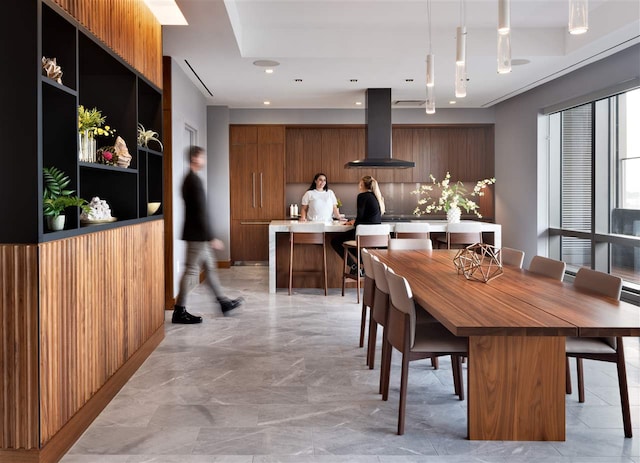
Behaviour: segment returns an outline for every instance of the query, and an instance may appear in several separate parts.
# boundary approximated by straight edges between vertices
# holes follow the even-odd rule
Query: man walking
[[[179,292],[172,318],[172,323],[189,324],[202,323],[202,317],[189,314],[185,307],[188,294],[198,284],[200,271],[204,267],[206,277],[205,282],[214,293],[224,314],[242,304],[242,298],[230,299],[224,295],[216,270],[217,263],[214,251],[225,249],[221,240],[213,238],[206,201],[206,193],[198,173],[206,166],[206,154],[203,148],[196,146],[192,146],[189,151],[190,170],[183,183],[182,192],[185,205],[185,219],[182,238],[187,242],[185,269],[180,282]]]

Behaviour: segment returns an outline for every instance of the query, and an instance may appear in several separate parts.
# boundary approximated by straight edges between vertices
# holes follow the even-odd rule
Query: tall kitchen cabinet
[[[149,214],[146,203],[160,201],[163,187],[162,152],[137,146],[137,122],[160,133],[162,126],[162,92],[141,66],[133,67],[138,49],[150,68],[161,61],[161,27],[142,0],[23,0],[4,3],[0,27],[0,54],[11,69],[0,76],[0,108],[0,136],[3,140],[0,173],[0,214],[0,349],[0,463],[32,462],[51,463],[59,460],[164,337],[164,223],[162,213]],[[77,208],[67,208],[64,230],[49,231],[43,216],[43,166],[61,168],[70,179],[69,187],[85,200],[97,195],[109,202],[116,222],[83,226]],[[79,161],[78,106],[97,107],[125,141],[133,158],[128,168]],[[56,58],[63,71],[61,83],[42,74],[41,57]],[[98,147],[113,144],[113,138],[101,137]],[[116,53],[118,46],[127,50]]]
[[[268,261],[268,227],[271,220],[283,219],[285,215],[285,126],[255,126],[233,125],[230,128],[230,179],[231,231],[230,249],[232,262],[255,262]]]

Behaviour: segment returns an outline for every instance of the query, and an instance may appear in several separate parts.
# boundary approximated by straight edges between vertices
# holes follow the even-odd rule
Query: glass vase
[[[80,147],[79,160],[82,162],[96,162],[96,141],[92,133],[88,131],[80,132],[80,138],[79,143]]]

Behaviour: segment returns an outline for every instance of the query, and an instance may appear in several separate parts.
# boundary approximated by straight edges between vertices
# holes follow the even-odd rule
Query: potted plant
[[[138,145],[147,148],[150,141],[154,141],[160,145],[160,150],[163,151],[163,143],[158,139],[159,135],[157,132],[150,130],[146,130],[144,126],[140,123],[138,123],[137,128],[137,141]]]
[[[116,130],[105,124],[106,116],[103,116],[101,111],[96,108],[88,109],[82,105],[78,105],[78,131],[80,136],[79,147],[79,160],[86,162],[96,162],[96,141],[95,137],[98,135],[105,136],[113,136]]]
[[[60,170],[54,167],[43,168],[44,181],[43,196],[43,211],[47,219],[48,228],[53,231],[63,230],[65,221],[64,210],[69,207],[79,207],[83,210],[89,212],[89,207],[87,201],[74,195],[75,190],[66,189],[70,182],[69,177]]]

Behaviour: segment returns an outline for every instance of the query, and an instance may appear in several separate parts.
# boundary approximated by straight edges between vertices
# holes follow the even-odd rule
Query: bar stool
[[[324,292],[327,297],[327,276],[326,253],[324,223],[299,223],[290,225],[290,238],[289,281],[289,295],[292,295],[292,290],[294,251],[294,245],[318,245],[322,246],[323,254],[323,266],[322,270],[310,270],[298,271],[295,273],[323,273],[324,281]]]
[[[395,224],[395,238],[424,239],[430,239],[430,228],[429,223],[425,222],[424,223],[408,222],[399,222]]]
[[[343,242],[344,253],[343,258],[342,297],[345,293],[345,284],[347,279],[355,280],[357,289],[357,303],[360,303],[360,257],[362,248],[386,248],[388,241],[391,227],[387,224],[363,224],[356,227],[356,239]],[[348,256],[350,255],[356,260],[358,268],[355,275],[350,273],[350,269],[348,265]]]
[[[446,238],[438,238],[437,243],[439,248],[445,244],[447,249],[451,249],[452,245],[465,246],[477,243],[482,243],[482,225],[477,222],[463,222],[459,223],[453,223],[447,224],[446,234]]]

